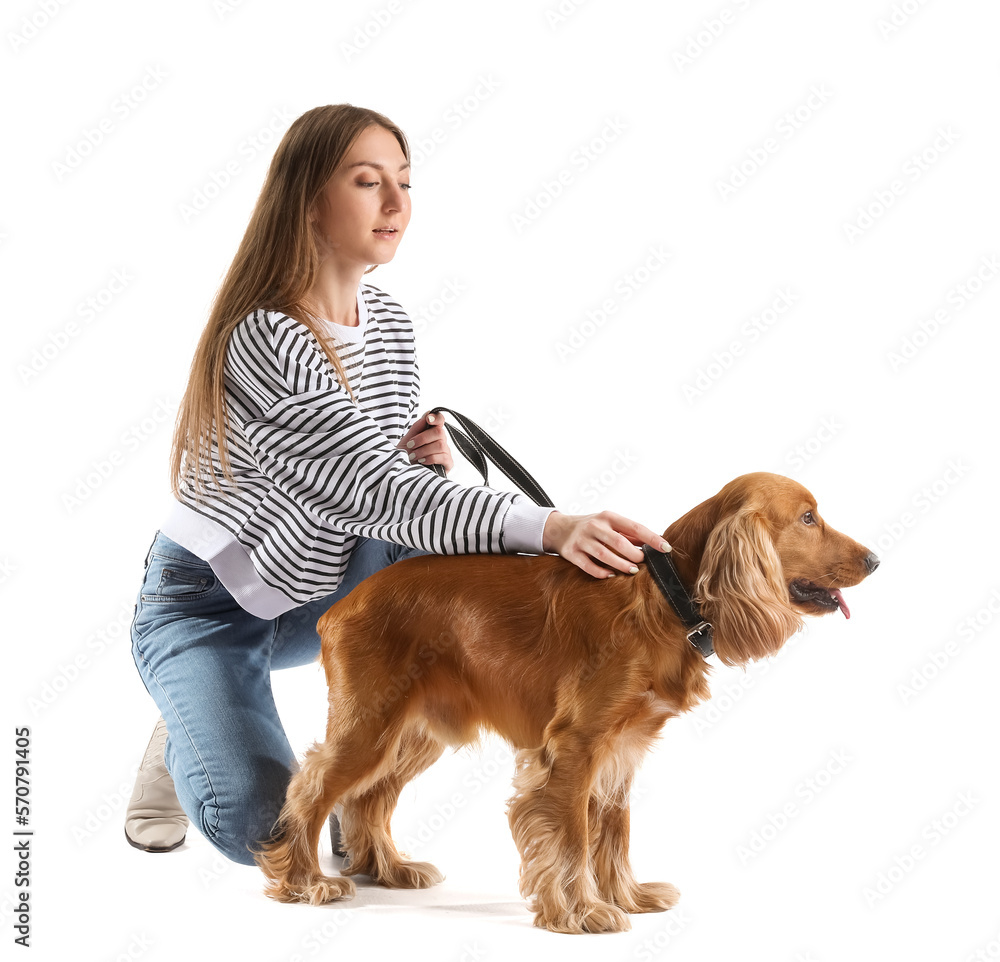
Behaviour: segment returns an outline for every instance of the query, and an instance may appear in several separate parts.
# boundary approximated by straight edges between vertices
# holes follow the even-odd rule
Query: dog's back
[[[395,706],[411,718],[421,715],[436,737],[452,746],[472,742],[481,727],[495,731],[518,748],[538,746],[556,710],[560,691],[571,685],[578,691],[600,684],[622,690],[622,679],[632,673],[640,690],[649,689],[654,660],[653,649],[665,640],[662,632],[642,647],[634,624],[629,623],[629,607],[637,604],[631,578],[596,580],[556,556],[424,556],[408,559],[373,575],[330,609],[319,621],[323,662],[336,711],[384,713]]]

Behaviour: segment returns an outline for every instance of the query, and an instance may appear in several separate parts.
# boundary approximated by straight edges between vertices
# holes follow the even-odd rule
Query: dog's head
[[[668,529],[668,541],[688,539],[686,550],[701,558],[693,591],[705,618],[713,624],[716,653],[725,664],[740,664],[775,653],[802,624],[802,615],[822,615],[839,610],[851,616],[840,590],[860,583],[880,562],[870,550],[830,527],[818,512],[816,501],[804,486],[784,476],[757,472],[737,478]]]

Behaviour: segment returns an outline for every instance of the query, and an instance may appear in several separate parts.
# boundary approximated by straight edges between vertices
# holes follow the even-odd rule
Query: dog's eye
[[[815,525],[815,519],[812,512],[806,512],[801,519],[804,524],[809,525]]]

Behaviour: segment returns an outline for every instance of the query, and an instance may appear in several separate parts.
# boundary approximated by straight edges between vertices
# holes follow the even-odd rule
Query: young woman
[[[196,352],[178,416],[172,455],[173,506],[150,548],[132,627],[133,654],[140,676],[162,714],[144,756],[126,818],[126,837],[137,848],[162,853],[182,844],[189,818],[220,851],[236,862],[252,864],[250,849],[269,836],[296,761],[271,698],[270,671],[313,662],[320,650],[315,624],[322,613],[371,573],[411,554],[499,552],[558,553],[596,578],[637,571],[643,542],[667,549],[656,532],[610,512],[574,517],[534,505],[522,496],[462,486],[427,469],[430,464],[453,465],[440,417],[418,416],[419,386],[410,320],[397,303],[362,277],[393,258],[410,218],[408,142],[401,130],[380,113],[344,104],[314,108],[295,120],[278,146],[239,250],[221,286]]]

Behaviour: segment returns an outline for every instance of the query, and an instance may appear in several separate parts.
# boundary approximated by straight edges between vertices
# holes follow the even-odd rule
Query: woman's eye
[[[408,192],[411,188],[411,184],[407,183],[406,183],[398,185],[401,186],[399,187],[406,189]]]
[[[812,512],[806,512],[802,517],[802,522],[807,525],[815,525],[815,519]]]
[[[358,186],[366,187],[370,187],[377,186],[378,182],[359,182]]]

